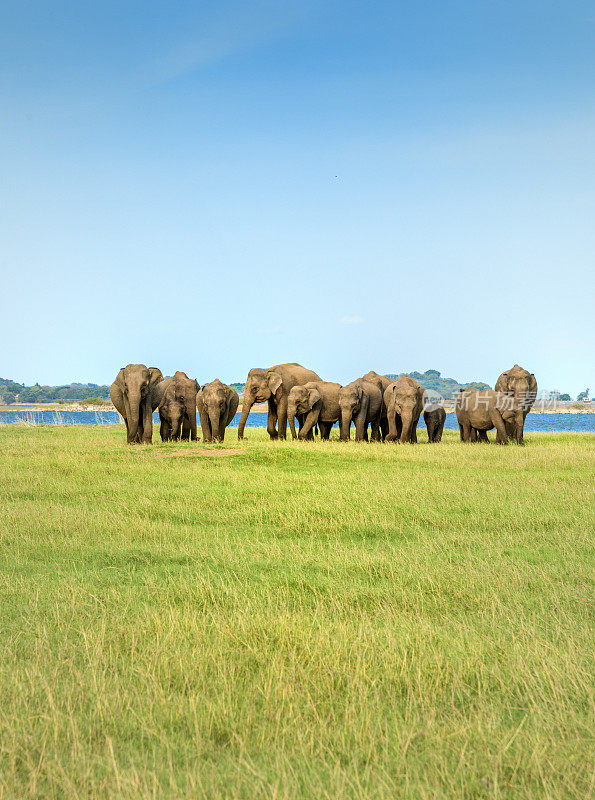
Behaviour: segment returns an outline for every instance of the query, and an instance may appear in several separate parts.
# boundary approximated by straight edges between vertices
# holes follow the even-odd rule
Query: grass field
[[[366,798],[515,798],[587,798],[593,790],[593,480],[594,434],[528,434],[526,448],[464,445],[449,431],[441,445],[406,446],[328,443],[269,443],[264,431],[251,429],[242,445],[231,431],[224,447],[176,444],[126,447],[121,427],[0,427],[0,648],[0,799],[11,798]]]

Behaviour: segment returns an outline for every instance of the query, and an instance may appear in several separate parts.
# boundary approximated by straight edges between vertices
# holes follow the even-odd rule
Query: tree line
[[[91,397],[105,400],[109,399],[109,386],[92,383],[72,383],[67,385],[53,386],[43,386],[38,383],[32,386],[17,383],[8,379],[0,378],[0,400],[3,404],[22,403],[40,403],[64,400],[84,400]],[[461,383],[453,378],[444,378],[439,371],[431,369],[423,373],[418,372],[386,374],[389,379],[395,380],[402,375],[406,375],[419,383],[426,389],[433,390],[447,400],[453,399],[461,389],[474,388],[480,390],[492,388],[487,384],[482,382]],[[230,384],[241,396],[244,391],[245,383],[240,382]],[[559,394],[558,400],[572,400],[569,394]],[[588,389],[578,399],[588,399]]]
[[[68,385],[52,386],[43,386],[38,383],[32,386],[17,383],[8,379],[0,378],[0,395],[2,403],[6,404],[19,403],[41,403],[62,400],[83,400],[92,397],[104,399],[109,399],[109,386],[103,386],[92,383],[72,383]]]

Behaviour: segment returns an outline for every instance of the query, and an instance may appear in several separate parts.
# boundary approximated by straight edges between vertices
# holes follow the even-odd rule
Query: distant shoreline
[[[54,402],[49,403],[0,405],[0,411],[44,411],[67,412],[89,412],[96,413],[117,411],[110,402],[103,405],[84,404],[74,401],[70,403],[59,404]],[[568,402],[559,404],[554,408],[542,407],[538,405],[531,409],[530,414],[595,414],[595,403],[586,403]],[[257,403],[252,406],[250,413],[268,413],[268,403]],[[446,414],[455,414],[453,406],[445,406]],[[237,410],[241,414],[241,404]]]

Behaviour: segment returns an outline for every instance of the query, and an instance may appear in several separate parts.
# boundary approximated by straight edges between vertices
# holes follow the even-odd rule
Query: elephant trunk
[[[402,424],[401,437],[400,439],[401,443],[406,443],[412,441],[413,429],[414,421],[412,412],[406,409],[401,415]]]
[[[350,430],[352,414],[350,409],[341,409],[340,432],[340,441],[348,441],[350,438]]]
[[[209,412],[209,416],[211,429],[212,439],[215,441],[221,441],[221,414],[219,409]]]
[[[128,392],[127,402],[128,406],[127,410],[128,418],[128,443],[136,442],[138,434],[141,399],[140,391]]]
[[[171,422],[171,437],[174,441],[179,439],[180,431],[181,415],[175,417]]]
[[[291,431],[292,439],[295,440],[298,438],[296,433],[295,424],[296,408],[296,404],[292,402],[288,403],[288,408],[287,413],[289,425]]]
[[[252,406],[254,404],[254,400],[252,400],[248,397],[245,394],[242,405],[242,410],[238,428],[238,439],[243,439],[245,426]]]

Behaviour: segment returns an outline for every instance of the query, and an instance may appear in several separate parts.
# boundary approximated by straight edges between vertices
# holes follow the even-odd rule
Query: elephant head
[[[272,398],[278,401],[282,395],[283,380],[281,374],[273,369],[266,369],[254,368],[249,372],[245,386],[241,417],[239,422],[238,433],[239,438],[243,437],[244,430],[251,407],[257,402],[265,402]]]
[[[340,426],[340,439],[344,441],[349,440],[351,421],[357,416],[361,409],[364,398],[364,391],[360,381],[356,381],[348,385],[341,387],[338,394],[341,413]]]
[[[306,415],[312,411],[316,405],[322,403],[322,396],[316,387],[310,387],[299,385],[294,387],[289,391],[288,402],[288,419],[293,439],[297,438],[295,427],[295,417],[298,415]]]
[[[513,368],[501,374],[496,382],[495,391],[514,398],[512,405],[514,407],[503,410],[502,415],[504,419],[510,419],[518,417],[519,414],[523,414],[523,423],[524,417],[535,401],[537,392],[537,382],[534,375],[518,365],[516,363]]]

